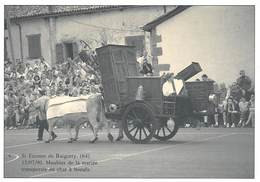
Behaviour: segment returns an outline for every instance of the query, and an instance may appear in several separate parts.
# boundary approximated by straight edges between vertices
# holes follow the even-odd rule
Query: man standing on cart
[[[146,50],[144,50],[143,55],[144,56],[139,57],[137,60],[141,66],[141,68],[140,73],[146,76],[152,76],[153,74],[153,70],[152,66],[148,61],[149,57],[148,54]]]

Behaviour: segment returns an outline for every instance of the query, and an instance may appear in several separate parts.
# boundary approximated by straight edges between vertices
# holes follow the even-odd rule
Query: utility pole
[[[12,37],[11,28],[10,17],[8,9],[6,9],[7,11],[7,18],[6,16],[7,23],[8,35],[10,44],[11,52],[11,56],[13,68],[17,67],[16,66],[16,62],[14,56],[13,41]]]

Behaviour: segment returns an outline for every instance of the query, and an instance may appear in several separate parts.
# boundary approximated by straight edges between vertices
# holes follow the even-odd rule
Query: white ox
[[[106,119],[104,112],[104,106],[101,94],[95,94],[88,96],[73,97],[65,96],[59,96],[52,98],[48,98],[44,103],[44,107],[38,107],[40,113],[41,112],[46,113],[46,118],[48,123],[49,129],[49,139],[45,142],[49,143],[53,139],[51,135],[53,131],[55,125],[58,121],[64,123],[68,130],[69,134],[69,143],[77,140],[80,127],[83,123],[88,123],[92,130],[95,137],[89,142],[94,143],[98,138],[98,131],[102,126],[106,125],[109,140],[112,142],[113,141],[113,137],[110,132],[111,125],[110,121]],[[71,129],[73,126],[75,129],[75,136],[73,139],[72,136]],[[36,106],[37,104],[37,99],[33,105]]]

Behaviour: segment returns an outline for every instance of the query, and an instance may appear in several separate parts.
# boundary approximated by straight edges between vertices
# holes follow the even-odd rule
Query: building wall
[[[254,73],[255,50],[254,43],[255,39],[254,32],[254,6],[192,6],[192,7],[162,23],[156,27],[157,34],[162,36],[162,42],[158,43],[157,47],[162,47],[162,56],[158,56],[159,64],[171,64],[171,70],[176,74],[192,62],[199,62],[203,70],[204,71],[190,80],[200,78],[201,74],[206,74],[211,78],[219,82],[224,82],[229,84],[236,80],[239,75],[239,70],[244,69],[249,76],[254,80]]]
[[[19,21],[20,26],[21,24],[23,54],[24,59],[27,60],[29,59],[28,45],[28,41],[27,37],[28,35],[37,34],[41,34],[41,52],[43,57],[49,62],[50,62],[51,56],[50,58],[49,37],[49,30],[48,19],[36,19],[32,20],[29,20]],[[14,55],[15,59],[20,59],[21,57],[20,50],[20,46],[19,29],[17,25],[13,23],[11,25],[13,43],[14,51]],[[8,55],[11,59],[10,52],[10,43],[8,40],[8,46],[7,44],[8,50]],[[5,37],[8,37],[8,33],[5,33]]]
[[[24,57],[27,58],[28,58],[28,44],[27,35],[34,34],[41,34],[41,51],[42,55],[46,60],[50,61],[51,57],[50,52],[50,47],[49,30],[48,19],[40,19],[38,20],[34,19],[36,20],[22,22],[24,23],[22,25],[23,38],[23,42],[24,48],[23,46]]]
[[[105,41],[110,44],[125,44],[125,36],[144,35],[144,32],[139,28],[143,25],[161,15],[175,8],[175,6],[166,6],[166,10],[164,6],[151,6],[149,7],[140,7],[120,10],[116,10],[97,13],[81,15],[76,15],[56,17],[55,22],[51,24],[57,26],[50,32],[55,33],[55,37],[50,40],[49,18],[41,19],[20,20],[19,22],[22,28],[23,55],[26,60],[28,57],[28,43],[26,35],[35,34],[41,34],[41,47],[42,55],[50,64],[56,62],[52,60],[51,52],[51,41],[58,43],[69,41],[80,43],[79,40],[83,40],[89,44],[94,49],[101,46],[101,42]],[[12,32],[15,60],[20,58],[19,34],[18,26],[12,23],[11,28]],[[146,34],[147,38],[146,44],[149,46],[149,34]],[[8,52],[10,58],[10,44],[7,43]],[[7,32],[4,37],[8,37]],[[52,58],[56,58],[55,54]],[[80,44],[78,48],[81,48]]]
[[[125,44],[125,36],[144,35],[144,32],[139,28],[143,25],[159,16],[164,15],[164,10],[163,6],[151,6],[149,7],[140,7],[106,12],[102,12],[93,14],[63,17],[59,17],[56,19],[57,31],[57,42],[76,40],[84,40],[94,48],[101,46],[101,41],[106,41],[110,44]],[[167,11],[172,10],[176,6],[168,6]]]

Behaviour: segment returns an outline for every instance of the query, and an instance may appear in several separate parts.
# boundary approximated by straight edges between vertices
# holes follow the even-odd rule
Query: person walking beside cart
[[[39,120],[38,136],[37,141],[42,141],[43,139],[43,135],[44,129],[48,131],[49,128],[46,116],[46,103],[45,105],[46,99],[49,97],[47,96],[46,96],[44,92],[42,92],[42,96],[38,99],[32,103],[33,107],[36,109],[41,108],[39,107],[44,107],[44,109],[40,109],[39,116],[38,114]],[[55,139],[57,136],[53,131],[51,134],[53,139]]]

